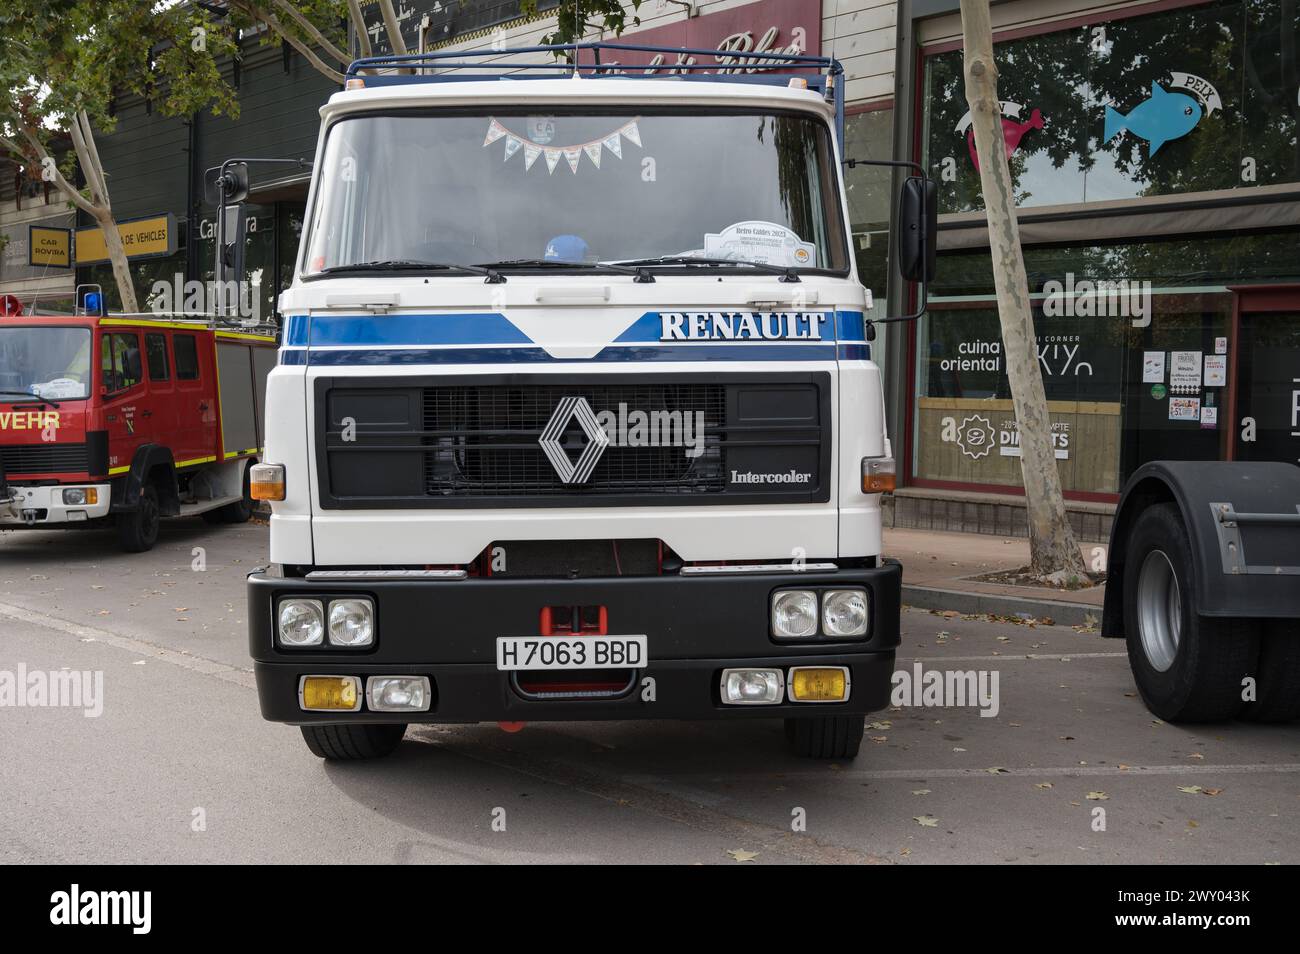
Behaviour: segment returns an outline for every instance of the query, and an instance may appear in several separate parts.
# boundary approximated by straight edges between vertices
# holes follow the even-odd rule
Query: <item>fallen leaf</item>
[[[876,744],[882,744],[888,741],[888,737],[883,735],[878,736],[869,736],[871,741]]]
[[[986,768],[987,773],[995,775],[1000,774],[1008,774],[1009,770],[1003,767],[997,766]]]
[[[886,730],[892,728],[892,722],[888,721],[877,721],[866,724],[868,729],[877,730]]]
[[[963,753],[967,751],[965,748],[959,747],[955,747],[951,750],[956,753]]]
[[[1191,785],[1189,786],[1179,786],[1178,790],[1183,793],[1190,794],[1196,794],[1202,791],[1201,785]]]
[[[932,816],[923,815],[921,816],[914,816],[914,820],[922,827],[938,827],[938,819]]]
[[[1217,788],[1206,788],[1202,790],[1202,793],[1208,796],[1216,796],[1220,794],[1224,790]]]
[[[911,853],[911,847],[905,847],[898,853],[902,856],[909,856]]]
[[[1191,753],[1186,757],[1191,759],[1202,760],[1204,759],[1204,754],[1197,752]]]
[[[1042,790],[1053,789],[1053,783],[1047,782],[1042,782],[1040,783],[1036,783],[1035,787]]]
[[[1094,791],[1087,793],[1087,800],[1108,800],[1110,796],[1105,793],[1100,791]]]
[[[758,856],[758,852],[756,852],[740,849],[732,849],[727,852],[736,862],[748,862],[753,861]]]
[[[927,795],[931,793],[931,789],[918,789],[911,792],[914,796],[920,796]]]

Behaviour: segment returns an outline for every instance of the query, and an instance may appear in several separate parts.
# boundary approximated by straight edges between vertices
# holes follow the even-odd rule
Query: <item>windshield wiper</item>
[[[395,259],[374,261],[332,266],[320,270],[315,274],[333,274],[357,271],[444,270],[485,276],[485,283],[496,284],[504,283],[507,279],[493,268],[432,261]]]
[[[482,265],[487,268],[550,268],[597,269],[614,273],[635,275],[635,283],[652,283],[656,280],[646,268],[613,263],[580,261],[572,262],[555,259],[513,259]]]
[[[28,392],[12,390],[0,390],[0,394],[5,395],[18,395],[27,399],[31,402],[45,404],[55,408],[60,406],[57,402],[39,395],[35,395]],[[8,402],[11,403],[21,403],[19,402]]]
[[[683,255],[673,255],[626,261],[621,264],[629,266],[654,267],[659,266],[689,266],[693,265],[710,266],[747,266],[772,274],[781,275],[781,282],[801,282],[796,268],[738,259],[709,258]]]

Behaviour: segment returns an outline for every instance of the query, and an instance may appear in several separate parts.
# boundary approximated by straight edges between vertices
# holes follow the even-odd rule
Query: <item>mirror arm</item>
[[[911,315],[893,316],[877,319],[865,319],[865,336],[867,341],[875,341],[875,324],[891,323],[917,320],[926,314],[928,307],[928,283],[920,282],[920,302],[919,309]],[[869,160],[849,158],[842,161],[843,165],[849,169],[859,166],[878,166],[910,169],[924,180],[928,181],[928,175],[919,163],[902,160]]]

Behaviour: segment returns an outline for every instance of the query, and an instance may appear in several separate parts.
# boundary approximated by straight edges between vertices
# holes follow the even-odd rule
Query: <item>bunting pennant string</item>
[[[577,174],[584,153],[596,168],[600,169],[602,152],[606,149],[622,160],[622,139],[626,139],[638,146],[642,146],[638,117],[629,121],[613,132],[584,143],[560,146],[539,143],[511,131],[495,118],[490,118],[489,125],[483,144],[485,148],[504,138],[504,161],[509,161],[516,153],[523,152],[525,169],[529,170],[539,157],[545,157],[548,173],[553,173],[561,158],[565,160],[572,173]]]

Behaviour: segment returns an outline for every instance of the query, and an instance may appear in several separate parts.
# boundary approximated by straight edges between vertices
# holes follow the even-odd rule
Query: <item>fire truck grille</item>
[[[25,445],[0,446],[0,468],[6,476],[63,473],[86,473],[88,469],[88,453],[86,444],[37,444]]]
[[[375,379],[319,379],[317,383],[317,459],[322,478],[321,504],[326,508],[624,505],[828,500],[830,445],[830,376],[825,374],[775,373],[762,380],[719,374],[672,374],[646,382],[646,375],[509,375],[463,383],[465,379],[418,379],[409,383]]]

